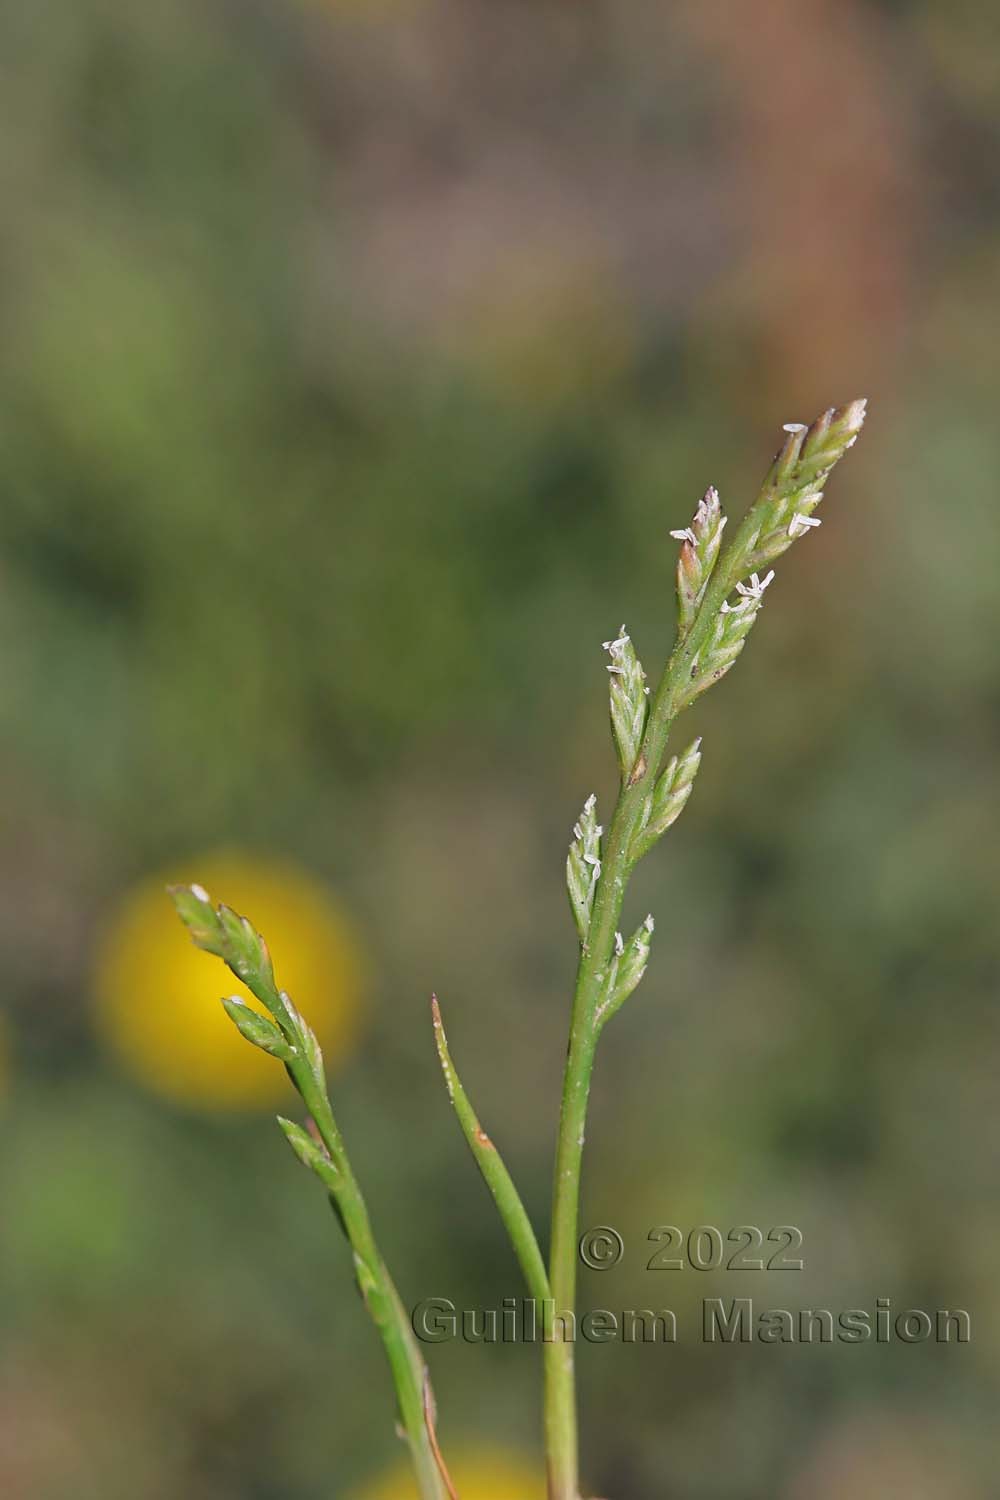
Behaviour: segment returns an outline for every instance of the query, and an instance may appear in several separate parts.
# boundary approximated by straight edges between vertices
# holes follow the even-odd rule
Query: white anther
[[[745,584],[741,582],[736,584],[736,590],[745,600],[760,601],[765,591],[774,578],[774,571],[770,569],[762,581],[756,572],[751,574],[749,582]]]

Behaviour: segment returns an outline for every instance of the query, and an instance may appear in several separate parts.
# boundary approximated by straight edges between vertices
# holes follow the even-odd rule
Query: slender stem
[[[365,1200],[352,1170],[328,1100],[302,1059],[290,1064],[291,1074],[330,1156],[330,1172],[323,1177],[353,1252],[356,1276],[367,1309],[381,1337],[396,1390],[400,1421],[406,1436],[422,1500],[446,1500],[447,1493],[428,1426],[424,1405],[429,1376],[404,1306],[376,1244]]]
[[[636,770],[622,786],[609,831],[586,944],[581,951],[573,1005],[556,1152],[549,1276],[556,1314],[573,1311],[575,1303],[579,1193],[589,1091],[601,1021],[598,1015],[633,858],[633,836],[664,753],[669,731],[681,705],[695,655],[707,635],[720,604],[732,588],[738,564],[720,567],[691,627],[675,647],[653,700]],[[579,1500],[578,1449],[573,1342],[555,1339],[545,1347],[545,1426],[548,1461],[549,1500]],[[553,1329],[561,1332],[563,1325],[556,1318]]]
[[[267,944],[247,919],[225,905],[214,906],[203,887],[195,885],[170,888],[177,910],[197,946],[218,956],[249,989],[273,1019],[254,1013],[233,996],[223,1002],[227,1012],[245,1038],[282,1061],[302,1099],[322,1145],[300,1126],[279,1116],[279,1123],[298,1158],[323,1182],[352,1250],[356,1281],[368,1311],[382,1339],[396,1391],[400,1422],[409,1446],[421,1500],[449,1500],[454,1495],[435,1444],[433,1395],[421,1352],[406,1311],[378,1249],[365,1202],[351,1165],[329,1100],[321,1051],[316,1037],[285,991],[279,990]]]
[[[563,1088],[556,1157],[549,1276],[555,1313],[571,1312],[575,1305],[579,1192],[588,1097],[600,1024],[596,1014],[602,997],[627,880],[630,841],[645,799],[643,782],[622,789],[610,829],[609,838],[595,899],[587,945],[580,954]],[[575,1394],[574,1343],[556,1338],[545,1346],[545,1422],[550,1500],[578,1500],[577,1424]],[[563,1331],[557,1315],[553,1330]]]

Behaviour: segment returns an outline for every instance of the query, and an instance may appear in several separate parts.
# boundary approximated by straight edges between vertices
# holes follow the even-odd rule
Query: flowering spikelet
[[[859,399],[843,407],[828,409],[809,426],[799,423],[785,423],[786,438],[767,477],[758,507],[760,528],[751,542],[749,566],[759,568],[781,555],[795,539],[822,524],[813,514],[823,497],[823,487],[833,467],[855,443],[865,420],[866,400]]]
[[[672,824],[678,819],[690,795],[701,761],[700,736],[680,755],[671,758],[658,779],[644,811],[642,820],[634,835],[630,855],[632,861],[642,857]]]
[[[253,1045],[285,1062],[290,1062],[296,1054],[296,1050],[273,1022],[247,1005],[238,996],[224,997],[221,1004],[242,1036]]]
[[[611,677],[610,690],[610,708],[612,727],[622,778],[627,780],[632,772],[638,757],[648,710],[648,690],[645,685],[645,674],[637,657],[624,623],[617,638],[603,643],[604,649],[610,653],[611,662],[607,669]]]
[[[603,831],[596,818],[596,797],[592,794],[585,803],[580,819],[574,827],[574,839],[570,846],[567,861],[567,888],[581,943],[586,944],[590,923],[596,885],[600,875],[601,835]]]
[[[327,1152],[323,1145],[314,1139],[301,1125],[278,1114],[277,1121],[289,1144],[300,1162],[314,1172],[326,1186],[336,1192],[340,1186],[340,1171]]]
[[[615,948],[608,976],[605,999],[598,1010],[598,1019],[602,1024],[614,1014],[636,989],[644,974],[648,963],[654,922],[653,917],[649,914],[626,945],[620,933],[616,933]]]
[[[277,991],[273,967],[266,943],[247,918],[240,915],[225,904],[213,905],[207,892],[198,884],[168,887],[176,908],[195,945],[223,959],[234,975],[243,982],[280,1022],[286,1013]]]
[[[736,583],[737,602],[723,601],[713,623],[708,640],[695,654],[690,671],[690,683],[682,701],[687,706],[728,672],[744,647],[748,634],[762,607],[764,592],[775,577],[772,570],[762,579],[754,572],[747,581]]]
[[[718,491],[713,487],[709,487],[699,502],[691,524],[685,528],[670,532],[671,536],[681,542],[677,566],[678,632],[682,638],[690,628],[716,563],[727,518],[722,514]]]

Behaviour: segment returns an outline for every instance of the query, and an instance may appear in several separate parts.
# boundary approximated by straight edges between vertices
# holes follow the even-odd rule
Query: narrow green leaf
[[[493,1143],[483,1130],[455,1069],[449,1051],[436,995],[432,997],[432,1016],[436,1044],[450,1098],[469,1147],[496,1204],[532,1296],[542,1301],[550,1296],[547,1274],[532,1226],[510,1175]]]

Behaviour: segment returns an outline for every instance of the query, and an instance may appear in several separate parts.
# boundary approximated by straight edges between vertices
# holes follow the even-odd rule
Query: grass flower
[[[700,737],[663,763],[677,719],[735,665],[776,574],[769,565],[812,528],[828,475],[855,442],[865,419],[865,401],[827,410],[809,426],[791,422],[755,501],[723,551],[724,517],[718,492],[706,490],[689,525],[670,533],[681,546],[676,564],[677,634],[674,648],[652,693],[625,626],[607,642],[611,729],[620,772],[619,794],[605,830],[590,795],[574,828],[566,866],[567,890],[579,940],[579,957],[564,1075],[554,1177],[549,1260],[546,1267],[530,1218],[493,1140],[482,1126],[453,1060],[436,997],[432,999],[433,1032],[449,1098],[477,1167],[496,1204],[531,1296],[553,1302],[558,1313],[575,1311],[579,1196],[590,1086],[602,1027],[639,987],[649,963],[655,923],[649,914],[626,941],[621,922],[631,871],[678,819],[689,798],[701,759]],[[399,1295],[377,1248],[369,1217],[330,1102],[321,1043],[278,980],[267,944],[257,929],[229,905],[215,905],[202,884],[173,888],[175,905],[196,946],[220,958],[264,1008],[258,1013],[234,995],[211,1009],[231,1022],[261,1060],[283,1062],[312,1120],[306,1125],[279,1116],[279,1123],[297,1157],[318,1178],[331,1198],[352,1249],[356,1281],[385,1347],[396,1389],[401,1432],[409,1444],[417,1489],[401,1476],[361,1498],[375,1500],[528,1500],[542,1492],[532,1473],[511,1471],[495,1456],[449,1474],[437,1440],[437,1416],[430,1379]],[[580,1500],[574,1350],[572,1339],[557,1337],[544,1344],[547,1500]],[[139,943],[130,955],[143,962],[116,991],[132,1008],[149,958]],[[176,1027],[171,1013],[163,1041],[168,1052]],[[279,938],[284,966],[284,937],[269,923],[269,937]],[[233,896],[233,885],[212,881]],[[257,920],[263,903],[250,903]]]
[[[213,888],[225,890],[242,908],[257,912],[284,956],[289,988],[310,996],[312,1022],[334,1071],[355,1051],[364,1008],[364,977],[360,938],[349,916],[321,884],[296,866],[247,854],[219,851],[186,859],[149,876],[127,890],[107,920],[99,946],[94,977],[96,1020],[100,1036],[140,1082],[175,1104],[211,1111],[255,1110],[286,1102],[290,1093],[284,1075],[257,1048],[244,1046],[220,1006],[219,978],[192,947],[163,898],[164,885],[195,868]]]

